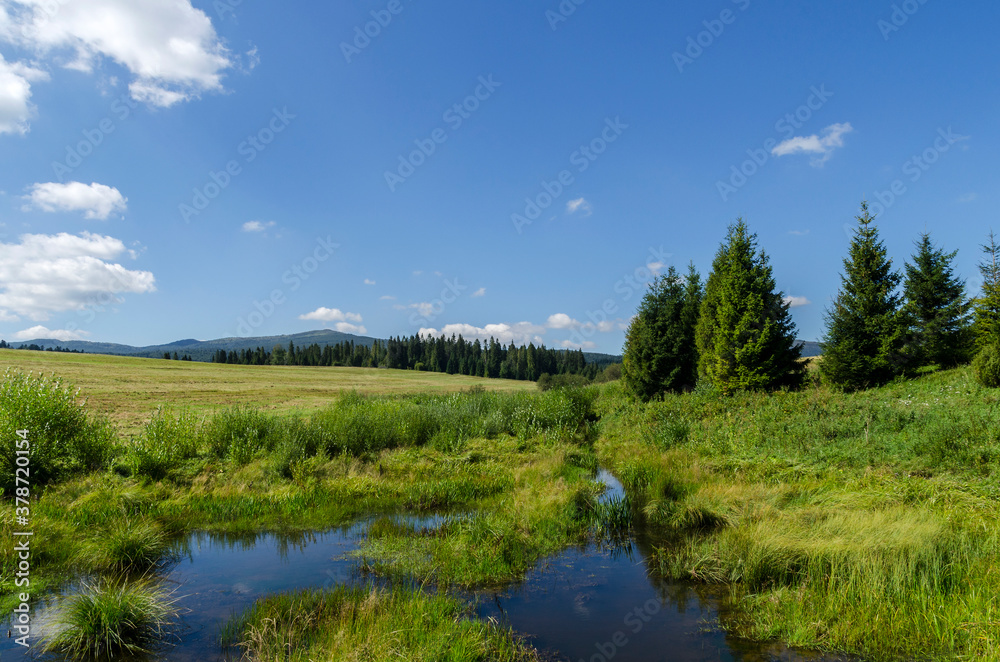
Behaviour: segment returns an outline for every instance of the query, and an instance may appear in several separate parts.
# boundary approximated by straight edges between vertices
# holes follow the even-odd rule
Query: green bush
[[[15,464],[17,456],[18,430],[26,430],[30,449],[30,481],[33,487],[56,481],[78,472],[100,469],[108,465],[115,452],[115,436],[108,422],[91,417],[70,387],[58,380],[7,370],[0,385],[0,488],[8,495],[15,486]]]
[[[993,344],[985,346],[977,355],[973,363],[973,371],[980,384],[989,388],[996,388],[1000,387],[1000,346]]]
[[[273,451],[280,438],[281,427],[278,419],[259,410],[248,407],[236,407],[217,414],[202,430],[202,437],[205,444],[217,458],[232,460],[235,464],[246,464],[260,453]]]
[[[154,480],[158,480],[166,476],[171,468],[178,462],[196,457],[198,450],[198,423],[187,411],[175,416],[168,410],[159,408],[153,418],[145,427],[143,433],[134,439],[128,450],[128,464],[135,476],[146,476]]]

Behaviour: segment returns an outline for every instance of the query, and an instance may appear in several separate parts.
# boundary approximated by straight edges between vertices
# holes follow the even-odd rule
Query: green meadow
[[[850,395],[811,385],[798,392],[675,395],[645,405],[626,398],[619,383],[540,392],[522,383],[382,370],[253,368],[17,351],[0,353],[0,366],[11,366],[0,387],[0,417],[5,481],[1,536],[10,541],[15,504],[11,497],[14,430],[28,428],[32,442],[33,593],[52,590],[81,575],[89,585],[61,615],[64,623],[48,649],[77,657],[148,649],[172,620],[171,598],[147,579],[167,560],[171,543],[196,530],[236,534],[322,530],[374,515],[356,559],[364,571],[408,588],[336,588],[272,596],[233,620],[224,634],[252,660],[295,659],[533,660],[536,654],[513,633],[475,619],[445,589],[508,585],[549,555],[603,532],[642,528],[655,542],[654,562],[668,578],[727,587],[730,599],[721,624],[736,636],[876,659],[1000,659],[1000,479],[1000,393],[978,386],[968,368],[924,374],[920,378]],[[626,486],[626,501],[598,505],[597,466],[608,468]],[[3,609],[15,606],[13,551],[0,546]],[[399,513],[452,513],[431,532],[388,516]]]

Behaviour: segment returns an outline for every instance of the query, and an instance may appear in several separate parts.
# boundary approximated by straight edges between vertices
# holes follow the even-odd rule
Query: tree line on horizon
[[[958,251],[948,252],[934,245],[928,233],[920,234],[913,257],[901,273],[895,269],[864,201],[841,277],[841,288],[827,313],[819,370],[822,381],[840,390],[855,391],[914,376],[929,366],[949,368],[973,362],[975,375],[985,386],[1000,387],[1000,249],[992,232],[983,250],[986,256],[979,266],[984,282],[981,295],[974,299],[966,294],[966,283],[954,272],[953,263]],[[727,394],[745,390],[770,390],[801,387],[808,374],[787,302],[776,286],[768,256],[758,248],[757,237],[740,218],[728,230],[704,284],[693,263],[684,277],[673,266],[650,285],[626,334],[622,378],[627,392],[645,402],[669,392],[685,392],[705,385]]]
[[[370,346],[349,341],[325,345],[313,344],[307,347],[297,347],[291,340],[287,347],[277,344],[269,351],[263,348],[236,350],[217,350],[212,357],[212,363],[248,365],[320,366],[324,367],[343,366],[411,370],[528,381],[537,381],[544,375],[580,375],[592,381],[611,362],[587,361],[582,350],[554,350],[531,343],[517,347],[512,343],[505,345],[493,338],[486,342],[465,340],[461,335],[448,338],[441,336],[436,338],[413,335],[408,338],[399,337],[376,341]]]

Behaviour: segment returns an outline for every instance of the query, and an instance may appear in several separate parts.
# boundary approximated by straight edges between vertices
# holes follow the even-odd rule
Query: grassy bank
[[[605,423],[597,454],[624,482],[638,515],[663,543],[656,557],[664,573],[675,578],[732,585],[734,610],[727,616],[727,627],[738,635],[760,640],[779,639],[795,646],[860,654],[871,659],[998,659],[1000,653],[1000,437],[998,393],[977,387],[967,369],[926,375],[920,379],[850,396],[816,388],[797,393],[745,394],[725,399],[711,394],[676,395],[643,407],[628,402],[615,387],[607,388],[599,404]]]

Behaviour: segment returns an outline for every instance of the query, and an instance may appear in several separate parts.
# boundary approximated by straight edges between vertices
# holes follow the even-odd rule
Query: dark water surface
[[[575,662],[680,662],[794,660],[838,660],[733,639],[717,628],[723,593],[703,587],[664,582],[646,567],[651,547],[639,537],[609,550],[595,545],[567,550],[540,563],[519,585],[501,592],[478,592],[472,596],[477,616],[492,619],[517,631],[553,659]],[[179,662],[208,662],[232,659],[233,655],[219,649],[220,628],[232,617],[265,595],[305,588],[368,581],[358,575],[356,561],[346,557],[364,536],[367,521],[349,527],[291,538],[264,534],[248,539],[195,534],[182,545],[177,562],[165,574],[167,585],[174,590],[181,613],[170,644],[150,659]],[[32,659],[31,654],[8,638],[0,639],[0,661]],[[32,641],[45,632],[52,604],[35,605]],[[603,471],[600,477],[609,487],[608,495],[621,494],[621,484]],[[439,526],[442,517],[406,518],[417,526]]]

